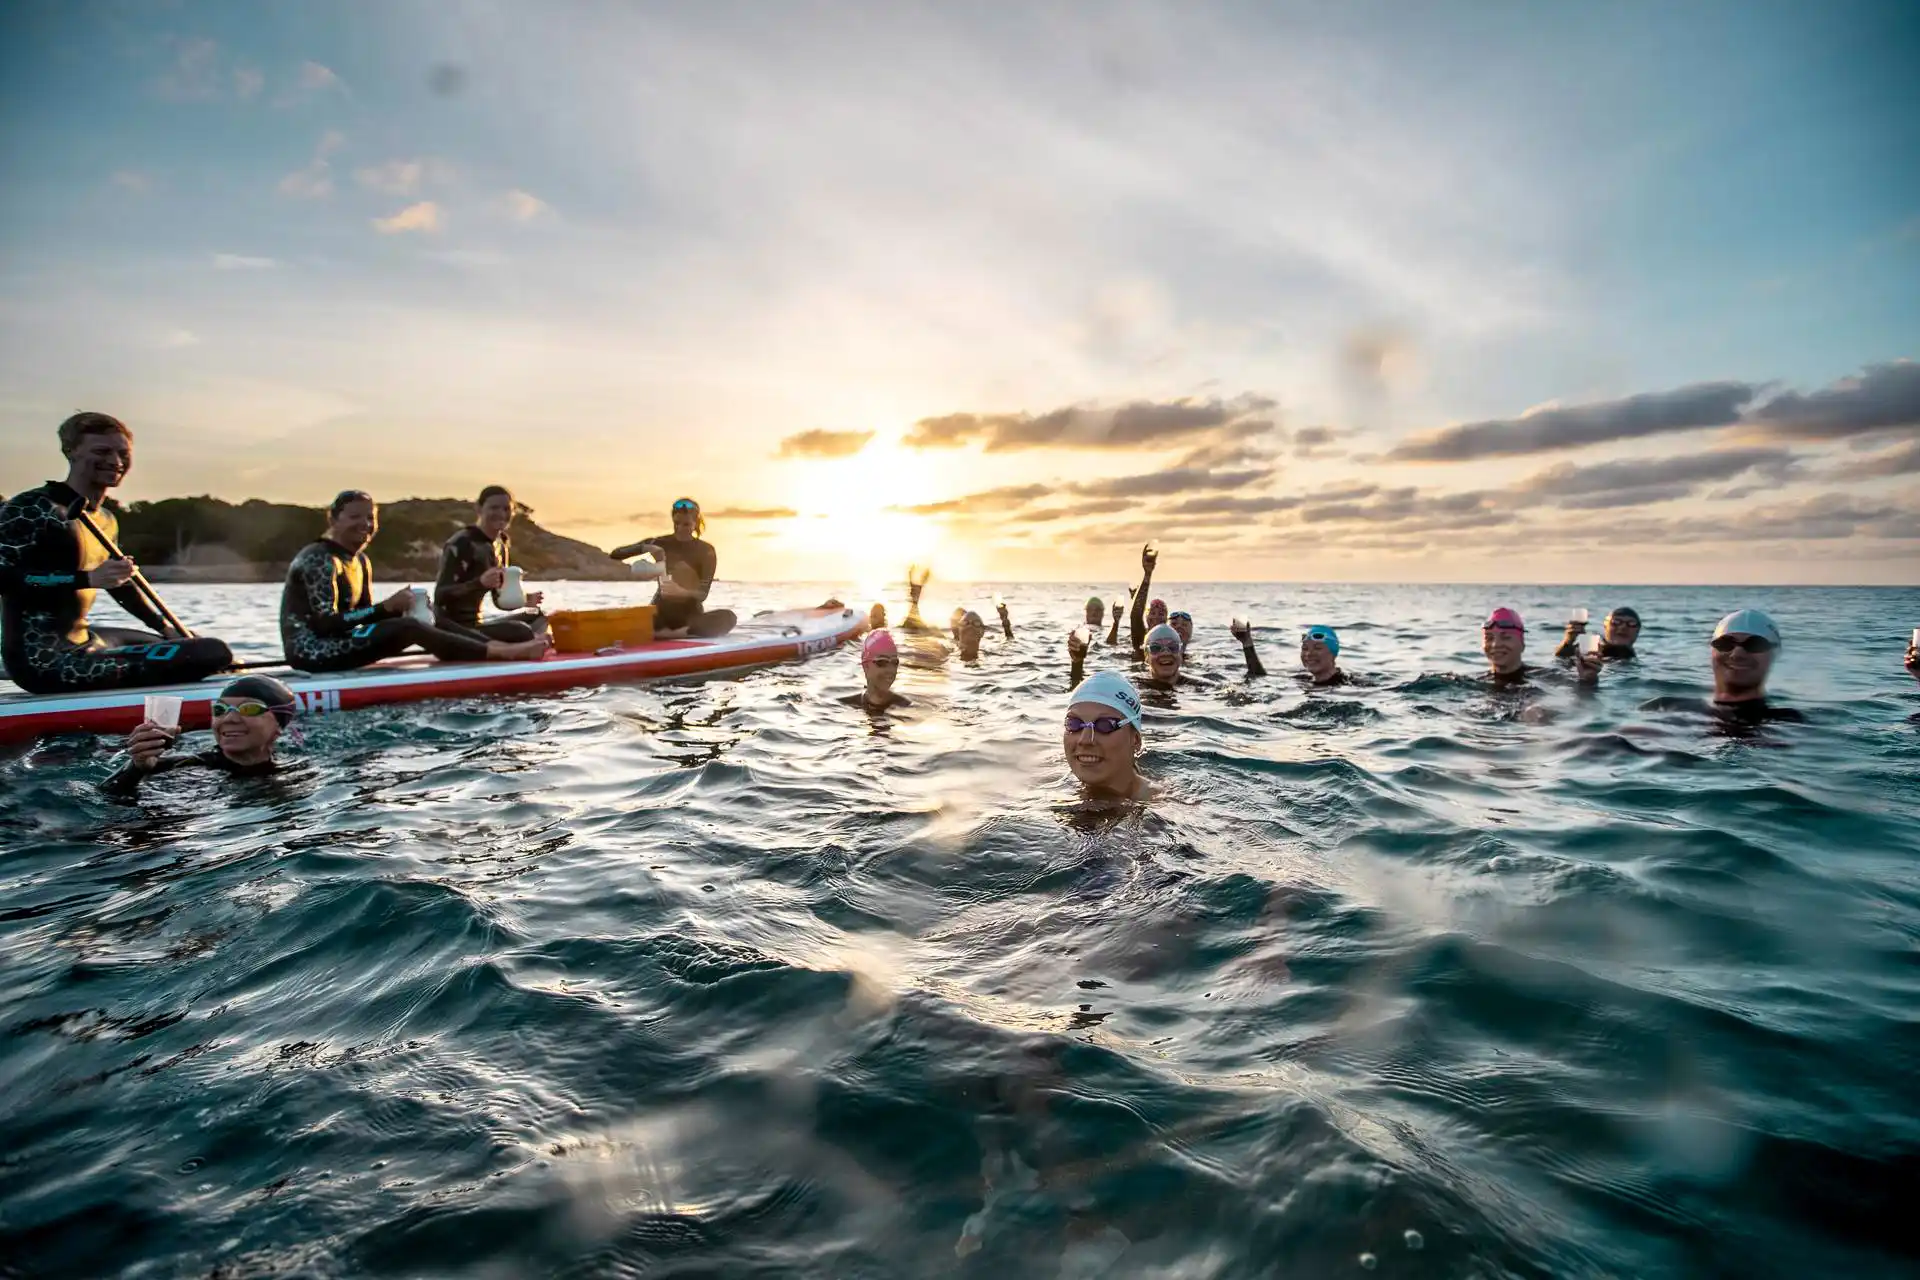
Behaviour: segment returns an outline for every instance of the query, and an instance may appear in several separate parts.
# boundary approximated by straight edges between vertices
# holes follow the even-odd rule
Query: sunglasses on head
[[[216,719],[231,714],[237,714],[245,718],[254,718],[271,713],[275,709],[257,701],[246,701],[231,703],[215,699],[211,704],[211,717]]]
[[[1105,736],[1113,734],[1130,723],[1125,717],[1106,716],[1098,717],[1092,720],[1082,720],[1069,714],[1065,719],[1064,726],[1067,733],[1079,733],[1089,728],[1093,729],[1097,735]]]
[[[689,499],[682,499],[674,501],[671,508],[674,512],[684,511],[697,511],[699,508],[698,503]]]
[[[1710,642],[1712,649],[1722,653],[1730,653],[1736,649],[1740,649],[1752,654],[1768,653],[1774,646],[1772,641],[1763,636],[1750,634],[1738,637],[1732,634],[1726,634],[1715,638]]]

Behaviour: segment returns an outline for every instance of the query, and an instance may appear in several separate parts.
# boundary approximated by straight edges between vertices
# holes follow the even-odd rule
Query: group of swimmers
[[[226,643],[189,632],[164,606],[119,547],[111,492],[132,468],[133,432],[108,414],[80,413],[62,423],[58,433],[69,474],[0,504],[0,658],[13,681],[33,693],[143,687],[202,679],[236,667]],[[411,586],[375,603],[368,547],[378,530],[378,505],[364,490],[345,490],[328,506],[325,532],[295,556],[287,572],[279,618],[287,665],[309,673],[351,670],[416,647],[447,661],[536,660],[550,649],[540,593],[512,590],[509,532],[516,506],[508,489],[491,485],[479,494],[473,522],[447,539],[431,597]],[[1149,595],[1158,552],[1147,545],[1130,611],[1114,600],[1105,645],[1118,652],[1123,615],[1139,684],[1117,669],[1085,674],[1085,663],[1110,615],[1100,598],[1086,601],[1083,626],[1069,633],[1070,687],[1064,747],[1069,768],[1092,792],[1137,797],[1148,789],[1133,766],[1141,748],[1141,687],[1159,691],[1220,681],[1190,668],[1194,618]],[[124,794],[152,773],[199,765],[241,775],[274,771],[273,743],[298,710],[288,686],[265,674],[247,674],[229,683],[214,704],[214,749],[192,755],[166,753],[178,731],[143,723],[128,740],[129,762],[108,784]],[[613,550],[614,560],[649,557],[658,638],[725,634],[735,615],[705,605],[718,569],[698,502],[684,497],[671,504],[672,532]],[[1699,710],[1742,725],[1804,718],[1797,710],[1769,705],[1765,685],[1782,638],[1771,618],[1750,608],[1723,617],[1710,640],[1713,699],[1655,699],[1644,710]],[[1553,656],[1570,664],[1576,685],[1593,686],[1606,663],[1633,659],[1642,621],[1635,610],[1623,606],[1606,615],[1599,637],[1587,637],[1584,621],[1570,622]],[[860,653],[865,687],[844,701],[879,714],[909,704],[894,688],[903,656],[881,605],[874,605]],[[1521,689],[1546,672],[1524,662],[1525,624],[1516,610],[1496,608],[1481,626],[1488,681],[1495,689]],[[988,627],[979,611],[958,608],[942,629],[919,614],[930,571],[914,566],[908,569],[909,609],[899,628],[915,638],[949,635],[961,661],[976,661]],[[1336,628],[1313,624],[1301,632],[1299,659],[1307,684],[1319,688],[1347,684]],[[151,630],[94,626],[87,615],[101,589]],[[1242,648],[1247,678],[1267,676],[1247,622],[1235,618],[1229,629]],[[1920,680],[1920,630],[1904,655],[1906,670]],[[1007,606],[996,598],[994,605],[1004,637],[1015,634]],[[482,621],[482,603],[489,597],[508,614]]]

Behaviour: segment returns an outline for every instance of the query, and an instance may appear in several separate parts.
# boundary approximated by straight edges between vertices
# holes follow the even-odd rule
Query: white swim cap
[[[1744,609],[1729,614],[1722,618],[1716,627],[1712,638],[1717,639],[1721,636],[1730,633],[1757,635],[1764,637],[1778,649],[1782,643],[1780,634],[1773,620],[1763,612],[1753,609]]]
[[[1150,647],[1157,643],[1164,644],[1170,641],[1184,650],[1184,644],[1178,631],[1169,624],[1164,623],[1157,625],[1147,632],[1143,640],[1143,647]]]
[[[1069,706],[1083,702],[1109,707],[1119,713],[1137,730],[1142,729],[1142,709],[1138,693],[1128,677],[1114,671],[1100,671],[1086,678],[1069,696]]]

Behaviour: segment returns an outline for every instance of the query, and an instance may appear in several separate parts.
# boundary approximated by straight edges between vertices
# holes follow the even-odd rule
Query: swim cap
[[[968,610],[960,620],[960,626],[965,627],[972,627],[976,626],[984,629],[985,624],[980,614],[976,611]]]
[[[220,696],[222,701],[257,700],[268,708],[282,727],[289,723],[298,709],[297,699],[291,690],[279,680],[264,675],[247,675],[234,680],[222,689]]]
[[[1613,618],[1630,619],[1637,623],[1641,621],[1640,617],[1635,609],[1629,606],[1618,606],[1610,611],[1608,616]]]
[[[1149,603],[1149,611],[1157,611],[1165,614],[1167,609],[1167,605],[1163,598],[1152,598]]]
[[[1090,596],[1086,602],[1086,607],[1097,610],[1104,610],[1104,603],[1100,597],[1096,596]]]
[[[1720,620],[1713,633],[1714,640],[1727,633],[1738,633],[1763,636],[1777,648],[1783,644],[1778,630],[1772,619],[1763,612],[1752,609],[1743,609],[1727,615]]]
[[[1340,647],[1340,642],[1336,631],[1331,627],[1323,625],[1314,625],[1304,629],[1303,640],[1308,639],[1317,640],[1325,644],[1331,654],[1337,657]]]
[[[1169,623],[1177,619],[1185,619],[1190,625],[1193,620],[1189,611],[1182,610],[1180,611],[1174,611],[1169,614]]]
[[[888,655],[897,656],[898,650],[896,643],[888,630],[882,628],[871,631],[864,639],[861,649],[861,660],[863,664],[875,657]]]
[[[1521,616],[1514,610],[1508,607],[1500,607],[1493,610],[1483,625],[1483,629],[1501,628],[1515,630],[1524,633],[1525,629]]]
[[[1068,706],[1085,702],[1107,707],[1119,713],[1137,730],[1142,729],[1142,710],[1138,694],[1132,683],[1122,674],[1112,671],[1100,671],[1086,678],[1069,696]]]
[[[1143,647],[1150,647],[1156,643],[1165,643],[1169,641],[1184,650],[1184,644],[1179,634],[1171,625],[1164,623],[1157,625],[1147,632],[1143,642]]]

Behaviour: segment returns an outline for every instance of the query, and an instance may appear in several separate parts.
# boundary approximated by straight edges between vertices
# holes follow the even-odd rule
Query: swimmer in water
[[[437,622],[467,629],[494,640],[524,642],[545,631],[546,619],[538,610],[544,594],[537,591],[524,593],[527,609],[482,623],[481,602],[491,593],[495,607],[505,608],[498,595],[506,583],[511,550],[509,532],[515,513],[515,501],[504,486],[490,485],[482,490],[477,500],[475,522],[452,535],[444,545],[434,595]]]
[[[1086,679],[1071,692],[1064,722],[1063,749],[1070,770],[1092,796],[1145,802],[1155,794],[1151,783],[1138,772],[1138,759],[1143,747],[1141,702],[1137,691],[1124,675],[1106,670]]]
[[[1084,624],[1096,634],[1105,621],[1105,605],[1099,596],[1088,597],[1084,607]],[[1116,623],[1118,618],[1116,610]]]
[[[1797,709],[1769,705],[1766,684],[1776,656],[1782,646],[1780,634],[1772,619],[1760,610],[1744,609],[1725,616],[1717,625],[1710,643],[1714,694],[1711,704],[1695,698],[1663,697],[1642,705],[1642,711],[1689,711],[1710,714],[1729,724],[1751,726],[1772,722],[1805,722],[1806,716]]]
[[[1910,641],[1905,653],[1904,665],[1907,672],[1917,680],[1920,680],[1920,628],[1916,630]]]
[[[1612,610],[1604,620],[1602,638],[1598,657],[1607,660],[1627,660],[1636,657],[1634,646],[1641,629],[1641,621],[1636,611],[1628,606],[1619,606]],[[1569,621],[1561,643],[1553,655],[1558,659],[1578,657],[1578,639],[1586,630],[1586,623]]]
[[[1123,607],[1117,597],[1111,606],[1112,622],[1106,642],[1109,647],[1117,645],[1119,640],[1119,627],[1123,617]]]
[[[356,669],[417,646],[443,661],[532,660],[543,657],[549,645],[544,635],[523,641],[501,641],[460,627],[423,622],[411,615],[412,587],[403,588],[377,605],[371,600],[372,564],[365,551],[378,530],[377,506],[371,496],[357,489],[341,492],[329,507],[327,533],[297,553],[288,568],[280,610],[280,626],[287,663],[302,671],[329,672]]]
[[[1337,663],[1340,644],[1337,632],[1333,627],[1316,624],[1305,629],[1301,635],[1300,664],[1313,687],[1328,687],[1350,684],[1350,679]],[[1241,643],[1246,660],[1248,678],[1267,675],[1256,653],[1249,624],[1236,620],[1231,632]]]
[[[986,624],[977,612],[969,610],[961,613],[954,626],[954,635],[960,660],[971,662],[979,659],[979,648],[986,632]]]
[[[1014,631],[1010,619],[1008,607],[1002,599],[997,594],[994,601],[996,611],[1003,633],[1003,638],[1009,641],[1014,640]]]
[[[1150,620],[1147,614],[1149,589],[1157,561],[1157,551],[1150,543],[1143,546],[1141,556],[1142,578],[1140,585],[1133,591],[1130,615],[1130,636],[1132,653],[1136,659],[1144,658],[1145,635],[1150,628],[1165,621],[1165,601],[1153,600],[1153,608],[1158,616]]]
[[[617,548],[609,554],[622,562],[649,551],[665,564],[666,572],[660,577],[653,602],[655,639],[676,639],[690,636],[708,638],[726,635],[738,622],[733,610],[705,608],[717,571],[717,550],[702,537],[706,528],[698,501],[684,497],[675,500],[670,509],[673,533]]]
[[[1524,685],[1535,672],[1521,661],[1525,645],[1525,624],[1517,611],[1507,607],[1498,607],[1493,610],[1483,625],[1483,652],[1489,661],[1489,679],[1496,689]]]
[[[887,615],[885,605],[880,602],[875,602],[870,609],[868,619],[868,625],[871,630],[879,630],[887,627]]]
[[[892,691],[900,666],[898,647],[889,631],[882,629],[870,632],[862,642],[861,663],[865,686],[861,692],[841,698],[841,702],[878,714],[894,708],[912,705],[909,699]]]
[[[297,701],[286,685],[270,677],[249,674],[226,685],[212,704],[213,749],[194,753],[166,754],[182,731],[144,722],[127,737],[128,762],[101,785],[110,796],[134,797],[144,779],[156,774],[191,768],[209,768],[243,778],[277,773],[281,767],[272,752],[276,741],[297,712]]]
[[[218,639],[178,632],[140,591],[132,558],[112,558],[104,543],[118,543],[116,507],[107,495],[131,472],[134,435],[124,423],[104,413],[86,412],[70,416],[58,429],[59,444],[68,464],[67,477],[19,494],[0,507],[0,662],[13,681],[31,693],[55,693],[142,687],[202,679],[234,665],[230,648]],[[99,591],[107,591],[118,605],[151,630],[93,625],[88,616]],[[105,542],[85,526],[89,519]]]
[[[1150,683],[1163,688],[1171,688],[1180,682],[1185,653],[1185,647],[1178,634],[1169,624],[1161,623],[1147,633],[1144,644]]]
[[[1184,610],[1169,612],[1165,620],[1178,634],[1186,651],[1191,652],[1194,625],[1192,615]]]

